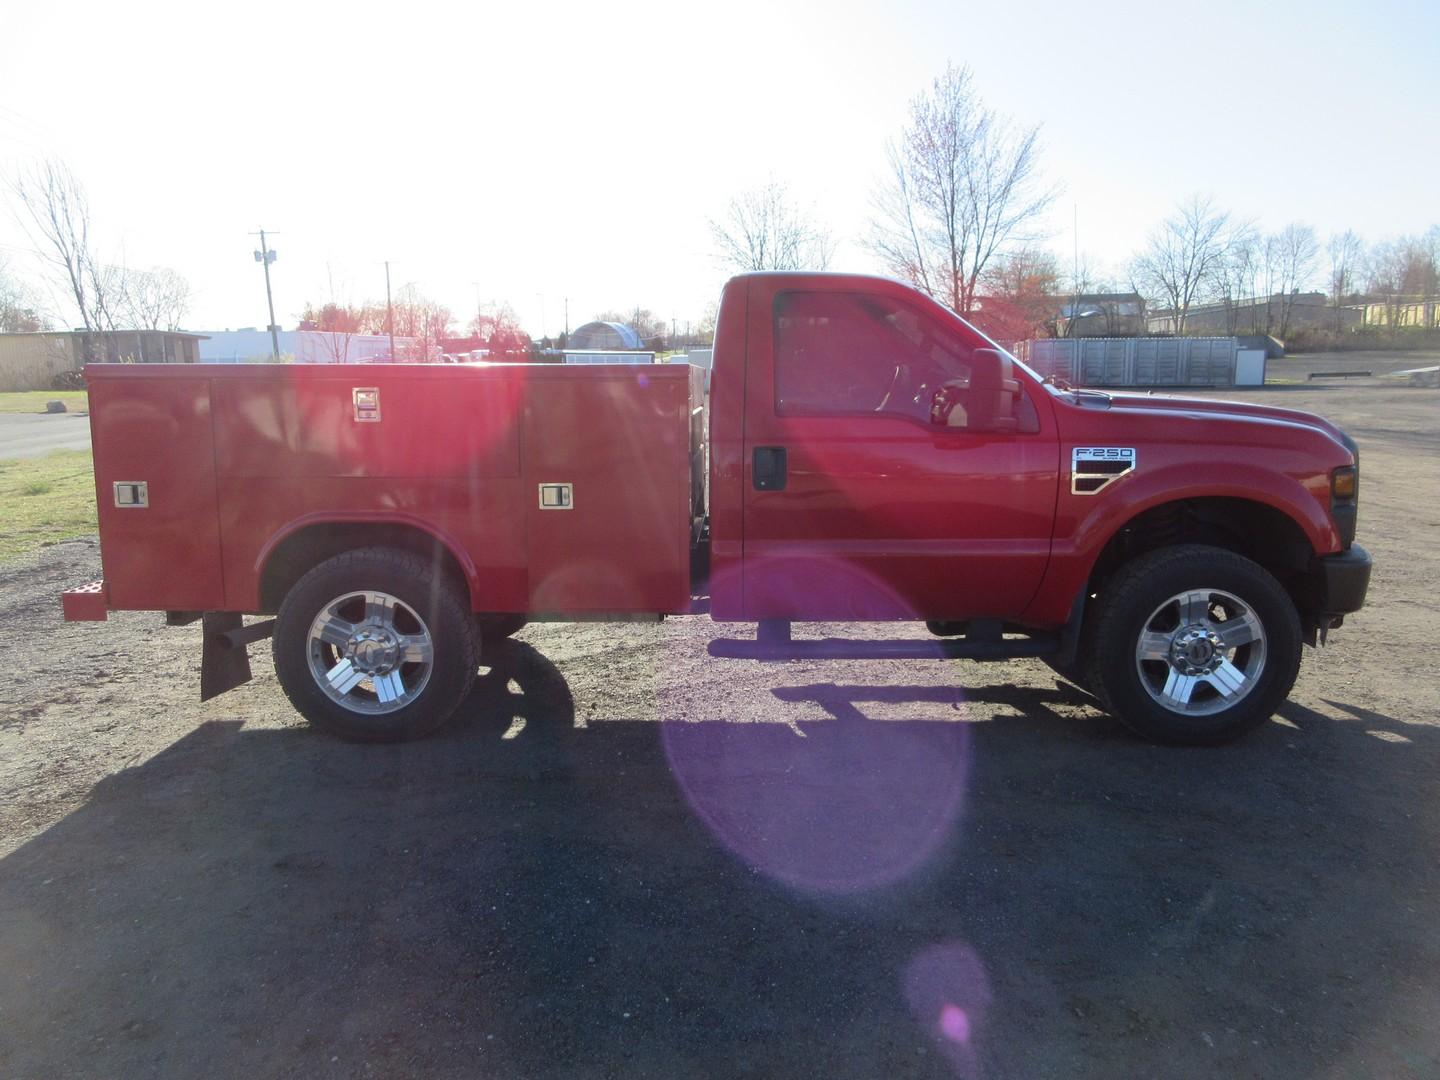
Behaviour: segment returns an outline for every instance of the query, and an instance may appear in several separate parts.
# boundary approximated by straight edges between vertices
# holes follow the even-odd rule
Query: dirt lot
[[[228,1076],[1434,1076],[1440,1073],[1440,679],[1435,675],[1440,573],[1440,393],[1370,384],[1254,391],[1243,397],[1316,410],[1344,424],[1364,448],[1361,539],[1378,561],[1369,606],[1306,662],[1292,703],[1258,734],[1229,749],[1184,751],[1140,744],[1039,664],[757,664],[706,660],[707,622],[682,618],[657,627],[538,626],[496,657],[458,722],[433,740],[400,748],[347,746],[310,734],[283,702],[262,646],[253,683],[206,706],[195,702],[199,631],[126,614],[103,625],[63,625],[55,594],[99,573],[94,543],[65,543],[0,575],[0,838],[0,1076]]]

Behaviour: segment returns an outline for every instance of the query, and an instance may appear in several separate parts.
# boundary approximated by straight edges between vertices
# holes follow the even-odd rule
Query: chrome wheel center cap
[[[1224,657],[1224,642],[1214,631],[1202,625],[1193,625],[1184,628],[1174,636],[1171,648],[1170,662],[1174,669],[1186,675],[1208,674],[1218,668]]]
[[[365,627],[355,634],[347,645],[346,653],[356,668],[368,674],[386,674],[395,667],[399,654],[399,643],[395,636],[384,628]]]

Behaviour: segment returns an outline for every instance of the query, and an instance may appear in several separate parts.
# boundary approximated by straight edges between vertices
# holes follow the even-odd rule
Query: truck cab
[[[1058,429],[1045,391],[1005,353],[930,299],[897,283],[845,275],[760,274],[731,281],[722,299],[711,402],[711,529],[713,540],[712,614],[718,619],[893,620],[949,621],[977,617],[1016,618],[1023,612],[1040,585],[1048,562],[1060,471]]]

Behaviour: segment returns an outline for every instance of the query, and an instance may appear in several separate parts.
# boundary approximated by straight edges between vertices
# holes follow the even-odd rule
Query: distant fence
[[[1019,357],[1042,376],[1058,376],[1077,386],[1208,386],[1225,387],[1234,386],[1238,343],[1235,337],[1194,338],[1186,337],[1142,337],[1134,338],[1096,338],[1040,339],[1020,343]]]

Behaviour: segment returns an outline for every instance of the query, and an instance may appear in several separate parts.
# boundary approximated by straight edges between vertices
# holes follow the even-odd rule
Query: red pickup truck
[[[713,640],[712,656],[744,658],[1041,658],[1139,733],[1173,743],[1222,743],[1267,720],[1292,688],[1302,653],[1364,603],[1371,560],[1357,544],[1358,448],[1339,428],[1311,414],[1236,402],[1097,392],[1039,378],[946,308],[896,281],[840,274],[761,273],[730,280],[720,303],[711,391],[689,366],[88,366],[104,580],[64,594],[67,619],[103,619],[108,610],[162,610],[173,624],[204,620],[201,693],[208,698],[249,678],[247,644],[272,636],[276,675],[293,704],[314,726],[347,738],[380,741],[417,737],[441,725],[467,695],[486,643],[535,620],[620,620],[707,611],[715,621],[757,623],[755,636]],[[792,638],[792,621],[924,621],[931,637]]]

